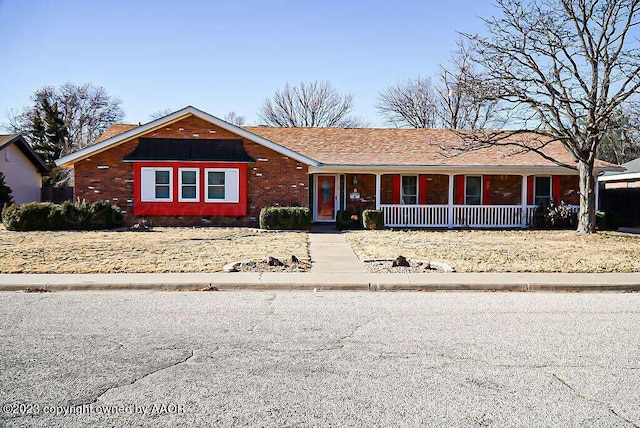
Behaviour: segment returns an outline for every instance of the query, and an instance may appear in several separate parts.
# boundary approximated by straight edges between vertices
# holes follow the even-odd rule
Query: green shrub
[[[609,211],[609,212],[600,211],[596,211],[596,229],[600,230],[616,231],[619,227],[619,218],[617,213]]]
[[[18,231],[47,230],[96,230],[113,228],[122,224],[123,216],[119,208],[112,205],[107,201],[92,203],[76,203],[66,202],[61,205],[36,202],[20,205],[13,205],[2,211],[2,220],[7,229]]]
[[[18,230],[18,225],[20,221],[20,208],[17,204],[14,204],[4,207],[1,213],[2,217],[1,219],[6,228],[10,230]]]
[[[362,211],[354,211],[338,210],[336,217],[336,230],[358,230],[363,228],[362,217]]]
[[[260,228],[270,230],[307,230],[311,227],[312,216],[310,208],[298,207],[266,207],[261,210],[259,220]]]
[[[382,210],[364,210],[362,214],[363,225],[365,229],[384,229],[385,225],[384,224],[384,215]]]

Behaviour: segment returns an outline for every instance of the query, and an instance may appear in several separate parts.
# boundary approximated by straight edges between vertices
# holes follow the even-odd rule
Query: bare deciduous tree
[[[302,83],[298,86],[291,86],[287,83],[284,89],[275,93],[272,97],[265,99],[264,103],[258,113],[259,117],[268,125],[287,127],[353,127],[360,126],[360,121],[351,115],[353,108],[353,94],[342,94],[335,89],[326,81],[315,81],[308,83]]]
[[[79,85],[68,82],[58,88],[47,86],[36,90],[31,97],[32,106],[24,108],[21,113],[13,115],[10,119],[11,126],[17,132],[21,132],[29,140],[35,116],[39,116],[41,120],[45,121],[45,114],[42,107],[44,99],[51,105],[56,105],[68,132],[68,137],[61,151],[62,156],[81,149],[93,143],[97,137],[113,124],[123,119],[124,113],[119,99],[109,96],[104,88],[90,83]]]
[[[435,128],[439,116],[438,111],[437,96],[430,78],[418,76],[417,78],[411,78],[396,84],[384,90],[379,94],[378,101],[375,107],[388,123],[396,127],[425,128]]]
[[[598,159],[604,160],[616,164],[622,164],[640,157],[640,112],[638,108],[634,108],[635,112],[627,109],[615,112],[612,116],[613,128],[609,134],[604,138],[598,148]]]
[[[639,0],[564,0],[553,2],[542,0],[497,0],[500,16],[485,19],[489,36],[465,34],[475,45],[475,54],[486,71],[486,82],[497,91],[490,98],[500,100],[510,112],[510,124],[520,129],[528,129],[541,137],[535,144],[517,144],[512,137],[515,132],[489,133],[483,142],[487,144],[515,144],[544,155],[542,150],[549,141],[560,141],[573,158],[576,164],[564,166],[579,170],[580,206],[577,232],[582,233],[595,233],[595,192],[594,165],[600,144],[615,125],[611,119],[613,114],[626,103],[636,101],[640,86],[640,51],[637,37],[630,33],[638,24]],[[546,156],[560,165],[556,158]]]
[[[240,116],[235,113],[234,111],[230,111],[224,116],[224,120],[227,122],[237,126],[244,126],[246,121],[244,116]]]
[[[155,111],[149,115],[150,120],[155,120],[166,116],[176,111],[170,108],[166,108],[159,110]]]
[[[473,130],[485,127],[491,122],[495,115],[497,100],[487,98],[488,90],[480,76],[471,57],[470,47],[462,40],[458,45],[458,50],[450,60],[447,66],[440,66],[439,82],[435,89],[438,95],[438,112],[442,127],[446,129],[464,129]]]

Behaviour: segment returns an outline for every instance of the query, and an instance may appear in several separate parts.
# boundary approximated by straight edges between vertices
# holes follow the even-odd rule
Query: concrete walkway
[[[365,272],[364,266],[345,239],[343,234],[335,230],[333,224],[331,229],[316,226],[308,236],[310,257],[312,261],[311,273],[361,273]]]

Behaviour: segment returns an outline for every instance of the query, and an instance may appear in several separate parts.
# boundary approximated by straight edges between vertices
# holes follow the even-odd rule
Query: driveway
[[[69,292],[36,294],[0,293],[0,426],[301,426],[588,426],[609,427],[640,426],[640,293],[592,294],[534,293],[250,292],[133,292],[85,293]]]

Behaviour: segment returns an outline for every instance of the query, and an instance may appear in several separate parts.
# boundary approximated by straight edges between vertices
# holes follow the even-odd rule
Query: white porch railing
[[[384,212],[385,225],[392,227],[448,227],[448,205],[381,205],[380,209]]]
[[[523,225],[522,210],[522,205],[454,205],[453,210],[453,219],[452,223],[454,227],[462,227],[466,226],[473,227],[520,227]]]
[[[533,224],[535,205],[528,205],[523,209],[522,205],[452,205],[453,218],[449,222],[448,213],[449,205],[381,205],[380,209],[384,212],[385,225],[391,227],[449,227],[504,228],[528,227]],[[578,211],[579,206],[572,206],[574,212]]]

